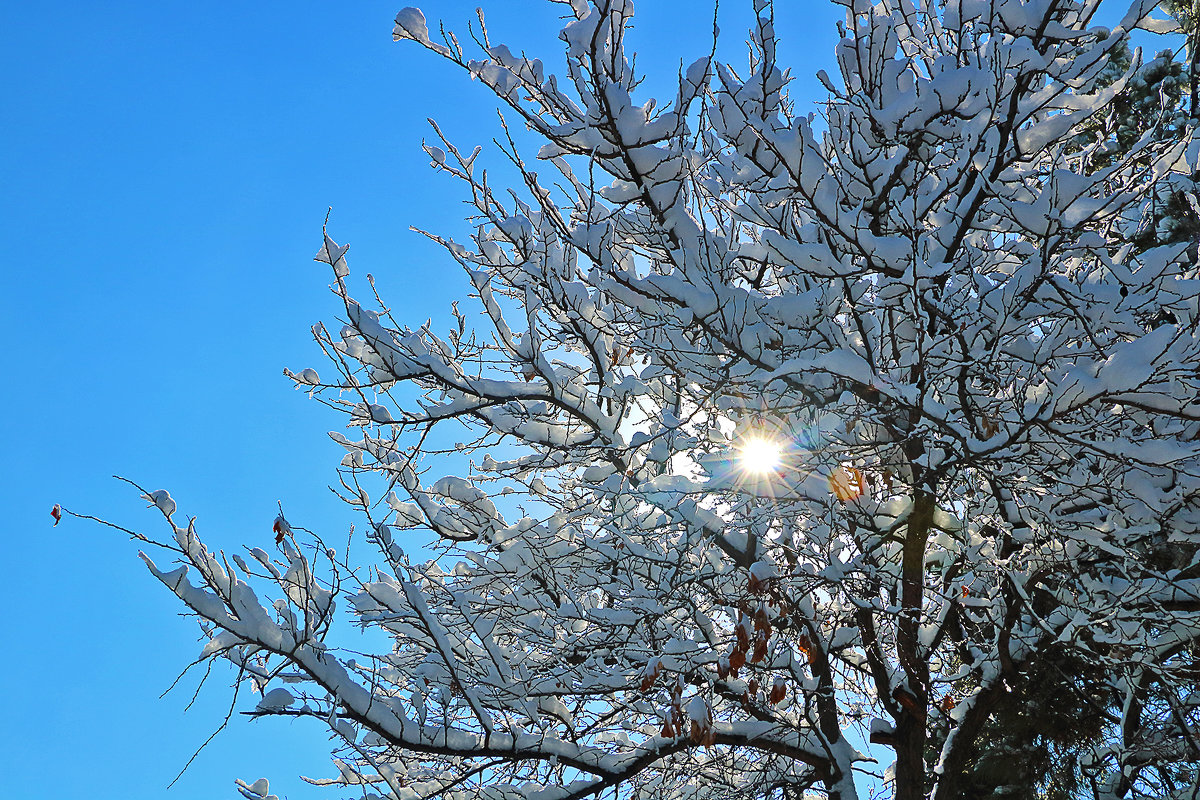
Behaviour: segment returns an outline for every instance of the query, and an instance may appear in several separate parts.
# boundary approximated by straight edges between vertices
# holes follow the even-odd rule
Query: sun
[[[739,449],[738,460],[743,471],[762,475],[776,470],[782,462],[782,446],[774,440],[762,437],[755,437],[747,440]]]

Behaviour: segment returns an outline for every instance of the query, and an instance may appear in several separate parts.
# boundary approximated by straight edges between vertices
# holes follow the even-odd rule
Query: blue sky
[[[292,388],[281,369],[324,366],[308,332],[314,322],[338,318],[326,271],[312,262],[328,206],[332,237],[349,245],[352,270],[373,273],[397,317],[415,323],[442,316],[467,287],[455,266],[408,227],[463,235],[459,188],[433,174],[419,146],[431,115],[466,150],[480,143],[494,165],[495,105],[478,85],[413,44],[390,41],[396,2],[159,3],[113,2],[5,3],[0,73],[7,77],[0,138],[0,227],[6,246],[0,320],[8,332],[0,363],[9,384],[0,401],[0,433],[8,448],[0,479],[3,494],[0,681],[8,704],[0,734],[0,766],[5,796],[197,800],[235,796],[233,778],[270,777],[275,792],[290,799],[338,795],[306,786],[297,775],[331,776],[326,735],[312,726],[235,718],[168,794],[162,791],[229,710],[229,673],[219,669],[186,715],[198,673],[161,701],[158,697],[199,650],[196,627],[136,560],[136,546],[116,532],[74,519],[52,529],[49,510],[54,503],[150,532],[158,518],[113,473],[172,493],[214,548],[268,545],[278,501],[293,522],[337,538],[355,521],[326,490],[342,451],[325,437],[342,420]],[[707,49],[712,16],[702,3],[641,0],[633,41],[652,90]],[[837,8],[822,2],[780,3],[781,61],[794,65],[793,97],[802,105],[825,96],[812,74],[831,65]],[[558,64],[557,6],[530,0],[485,3],[493,38]],[[722,9],[722,53],[743,64],[749,0]],[[475,1],[442,0],[424,10],[460,32],[474,16]]]
[[[199,650],[196,627],[137,561],[135,545],[111,530],[74,519],[52,529],[49,511],[54,503],[150,532],[157,520],[131,488],[110,478],[117,473],[152,488],[168,488],[213,548],[268,545],[278,501],[293,522],[337,538],[355,521],[326,490],[342,451],[324,435],[342,424],[331,412],[292,389],[281,369],[324,366],[308,332],[314,322],[338,318],[326,271],[312,262],[328,206],[332,237],[349,245],[352,270],[373,273],[397,317],[415,323],[442,316],[467,287],[454,265],[408,227],[463,235],[459,188],[433,174],[419,146],[431,115],[466,150],[480,143],[494,165],[495,105],[478,85],[413,44],[390,41],[394,2],[176,3],[112,2],[5,3],[0,73],[6,76],[0,135],[0,224],[6,251],[0,320],[8,332],[0,360],[9,387],[0,397],[0,433],[8,448],[0,479],[3,494],[0,680],[8,705],[0,732],[0,767],[6,798],[234,798],[233,778],[271,777],[273,791],[291,799],[335,795],[310,788],[296,777],[332,775],[324,732],[297,723],[233,721],[167,795],[162,791],[228,711],[230,673],[219,669],[185,715],[198,675],[188,675],[165,700],[158,697]],[[641,0],[633,42],[653,90],[707,49],[712,16],[703,3]],[[793,96],[802,106],[825,95],[812,75],[831,66],[836,7],[806,0],[780,4],[781,61],[794,65]],[[485,3],[493,39],[558,64],[557,6],[528,0]],[[721,52],[743,64],[748,2],[725,2]],[[440,0],[425,12],[462,32],[476,1]]]
[[[0,363],[8,381],[0,421],[7,452],[0,477],[4,500],[0,680],[8,703],[0,736],[0,768],[6,797],[173,798],[234,798],[233,778],[271,777],[273,792],[292,798],[338,795],[306,787],[296,775],[331,776],[325,733],[310,726],[235,717],[168,794],[162,791],[228,712],[230,673],[217,669],[189,713],[183,714],[200,674],[189,674],[165,700],[158,697],[199,650],[196,627],[136,559],[136,546],[118,533],[75,519],[50,527],[53,503],[151,532],[157,519],[134,490],[110,477],[113,473],[172,493],[214,548],[267,545],[278,500],[292,521],[337,537],[354,521],[326,490],[341,452],[324,434],[341,426],[340,418],[291,388],[281,369],[324,366],[308,331],[313,323],[338,317],[325,270],[313,263],[327,206],[333,238],[351,244],[350,264],[359,276],[372,271],[401,319],[439,318],[466,289],[456,267],[407,227],[462,234],[458,187],[433,175],[419,146],[431,115],[467,150],[496,133],[494,106],[479,86],[411,43],[391,42],[392,2],[164,3],[114,2],[5,3],[0,72],[7,77],[0,140],[0,227],[7,245],[0,316],[7,333]],[[641,0],[634,40],[642,69],[664,77],[707,51],[712,14],[691,3]],[[812,73],[830,65],[837,9],[823,3],[797,3],[779,13],[785,60],[797,67],[797,100],[823,97]],[[557,5],[509,0],[485,4],[493,38],[557,63]],[[722,13],[723,51],[743,64],[748,2]],[[460,32],[473,17],[475,2],[441,1],[424,9]]]

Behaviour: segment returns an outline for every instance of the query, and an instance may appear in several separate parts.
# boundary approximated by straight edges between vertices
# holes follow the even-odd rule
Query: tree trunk
[[[932,524],[935,505],[935,498],[929,491],[918,490],[908,519],[901,565],[902,582],[901,611],[898,633],[898,656],[908,684],[908,693],[900,688],[898,700],[902,711],[896,726],[896,787],[895,800],[922,800],[925,796],[925,775],[926,721],[928,702],[928,667],[920,653],[919,634],[923,602],[925,551]]]

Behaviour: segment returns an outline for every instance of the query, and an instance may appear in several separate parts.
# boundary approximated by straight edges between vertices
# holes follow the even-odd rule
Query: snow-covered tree
[[[1105,714],[1118,714],[1121,698],[1110,696],[1106,702],[1094,702],[1098,694],[1084,685],[1104,673],[1076,656],[1066,663],[1062,657],[1045,658],[1025,671],[1023,679],[995,705],[972,758],[974,764],[962,787],[963,797],[1074,798],[1088,781],[1080,766],[1099,735]],[[1105,86],[1129,74],[1126,86],[1103,113],[1085,125],[1078,137],[1078,147],[1092,147],[1092,165],[1107,165],[1121,159],[1147,133],[1161,141],[1179,141],[1190,134],[1187,105],[1190,67],[1188,53],[1165,49],[1135,68],[1131,46],[1124,44],[1112,52],[1108,65],[1097,78],[1096,86]],[[1139,251],[1166,244],[1188,242],[1185,258],[1194,260],[1200,225],[1189,197],[1195,194],[1195,175],[1172,174],[1143,205],[1141,221],[1128,240]],[[1163,542],[1150,545],[1176,560],[1190,561],[1195,546]],[[1190,1],[1184,5],[1164,3],[1183,31],[1190,33]],[[1172,321],[1164,311],[1162,319]]]
[[[1080,146],[1090,146],[1094,166],[1103,166],[1126,157],[1130,149],[1147,133],[1160,141],[1178,141],[1189,136],[1195,112],[1189,110],[1189,87],[1196,70],[1189,57],[1187,63],[1178,60],[1173,49],[1163,49],[1153,58],[1133,69],[1125,88],[1105,111],[1083,129],[1078,138]],[[1189,255],[1193,258],[1200,233],[1200,214],[1188,198],[1196,193],[1195,175],[1176,173],[1157,187],[1152,200],[1143,206],[1141,221],[1129,237],[1137,249],[1145,249],[1162,244],[1189,242],[1194,250]],[[1099,86],[1114,81],[1128,73],[1133,63],[1133,53],[1127,44],[1115,49],[1106,68],[1099,77]],[[1190,24],[1189,18],[1175,8],[1180,29],[1186,29]]]
[[[1094,0],[890,0],[849,2],[822,115],[798,114],[779,63],[771,6],[758,0],[748,68],[697,59],[662,103],[644,96],[624,39],[633,6],[625,0],[570,0],[564,73],[478,34],[475,56],[452,34],[431,35],[421,11],[401,10],[393,33],[451,61],[493,90],[523,132],[505,145],[524,185],[495,187],[476,157],[443,138],[425,148],[435,168],[462,182],[475,208],[471,241],[435,237],[465,270],[474,311],[456,303],[452,328],[410,327],[352,291],[345,247],[326,237],[317,259],[328,264],[346,316],[341,331],[315,330],[339,377],[324,381],[312,368],[288,375],[345,413],[343,495],[364,519],[376,558],[355,559],[277,518],[277,552],[212,553],[166,492],[146,492],[171,525],[163,545],[181,566],[146,564],[200,620],[209,636],[201,657],[230,659],[263,693],[255,714],[314,718],[339,737],[337,783],[369,797],[863,797],[882,779],[897,799],[971,797],[999,742],[1077,720],[1077,790],[1095,797],[1195,797],[1200,756],[1200,332],[1200,282],[1186,242],[1138,248],[1131,241],[1158,192],[1196,171],[1200,142],[1186,126],[1171,138],[1146,130],[1114,150],[1113,115],[1139,65],[1107,75],[1135,26],[1155,28],[1151,0],[1138,0],[1114,29],[1097,26]],[[389,643],[373,654],[352,653],[330,633],[338,601]],[[1010,699],[1046,683],[1062,687],[1057,716],[1019,720]],[[414,529],[436,535],[432,549],[401,548]],[[266,796],[262,781],[240,785],[247,798]],[[535,171],[522,136],[538,139]]]

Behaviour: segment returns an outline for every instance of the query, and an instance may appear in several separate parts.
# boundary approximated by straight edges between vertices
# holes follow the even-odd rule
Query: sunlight
[[[760,437],[750,438],[740,449],[738,457],[741,468],[746,472],[758,474],[766,474],[778,468],[782,460],[782,448],[779,443],[771,439]]]

